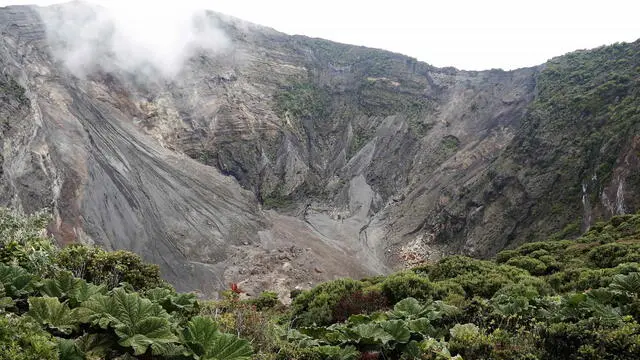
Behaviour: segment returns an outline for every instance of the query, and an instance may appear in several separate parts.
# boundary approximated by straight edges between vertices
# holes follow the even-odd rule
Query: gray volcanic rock
[[[107,248],[132,250],[161,265],[164,275],[180,289],[198,289],[210,290],[224,286],[220,271],[213,265],[226,259],[230,247],[244,242],[257,240],[257,230],[264,226],[255,198],[232,179],[183,155],[168,150],[136,128],[130,110],[135,109],[134,95],[106,75],[96,74],[97,78],[77,79],[57,67],[48,53],[43,31],[31,30],[29,39],[23,39],[23,31],[17,31],[14,37],[4,35],[2,59],[24,85],[30,109],[11,114],[9,121],[10,133],[3,137],[5,180],[14,197],[4,202],[28,212],[51,205],[57,218],[51,229],[61,243],[96,241]],[[16,27],[40,27],[37,14],[32,10],[20,7],[3,10],[11,21],[23,20]]]
[[[523,139],[533,133],[529,114],[543,66],[516,70],[462,71],[451,68],[440,69],[399,54],[299,36],[291,36],[209,11],[205,18],[224,32],[230,44],[215,53],[202,49],[193,53],[176,76],[169,79],[146,69],[137,71],[117,66],[110,51],[100,52],[93,65],[77,76],[58,55],[66,42],[50,24],[64,24],[67,12],[92,15],[96,9],[78,2],[47,8],[14,7],[0,8],[0,89],[1,140],[0,204],[31,212],[47,206],[56,214],[50,229],[61,244],[76,242],[96,243],[107,248],[132,250],[161,265],[164,276],[180,290],[199,290],[208,295],[234,281],[251,292],[273,287],[284,296],[289,289],[340,276],[367,276],[457,252],[487,257],[507,246],[530,240],[535,231],[547,235],[570,223],[569,217],[544,225],[551,215],[540,212],[531,217],[532,201],[553,186],[545,169],[531,168],[536,182],[526,182],[528,167],[514,168],[512,155],[521,152]],[[600,218],[614,215],[610,208],[634,211],[636,196],[626,189],[620,205],[592,206]],[[614,179],[601,192],[610,200],[619,183]]]

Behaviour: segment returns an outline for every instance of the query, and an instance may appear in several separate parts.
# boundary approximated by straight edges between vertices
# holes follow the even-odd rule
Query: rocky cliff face
[[[50,228],[60,243],[93,242],[105,247],[130,249],[161,265],[165,276],[181,290],[197,289],[209,294],[233,280],[251,291],[269,287],[282,291],[337,276],[366,276],[454,252],[488,257],[502,248],[565,230],[564,237],[600,218],[637,210],[639,42],[561,57],[543,66],[506,72],[498,70],[474,72],[435,68],[399,54],[279,33],[273,30],[210,13],[206,16],[228,36],[231,46],[215,54],[202,51],[192,56],[174,79],[143,77],[117,67],[99,66],[78,78],[55,55],[55,34],[46,26],[51,16],[64,19],[66,6],[85,6],[78,3],[53,8],[12,7],[0,9],[0,117],[2,133],[0,204],[29,212],[49,206],[56,216]]]

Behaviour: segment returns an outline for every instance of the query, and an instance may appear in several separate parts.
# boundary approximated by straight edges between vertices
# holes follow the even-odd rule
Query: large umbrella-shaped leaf
[[[163,288],[156,288],[148,290],[144,295],[153,302],[162,306],[167,312],[172,313],[176,311],[183,312],[191,312],[197,310],[197,296],[192,293],[181,293],[177,294],[169,289]]]
[[[232,334],[220,333],[213,342],[207,346],[207,350],[205,355],[201,357],[201,359],[208,360],[250,360],[253,353],[251,347],[247,341],[239,338]]]
[[[362,344],[369,345],[378,344],[385,345],[389,342],[394,340],[393,336],[385,331],[380,324],[377,323],[373,324],[365,324],[359,325],[351,329],[352,334],[355,335],[354,340]]]
[[[39,287],[41,293],[46,296],[60,298],[66,297],[71,292],[72,292],[77,283],[81,280],[74,277],[72,273],[68,271],[63,271],[58,273],[55,278],[51,279],[47,279],[43,280]]]
[[[172,333],[170,325],[167,319],[158,317],[147,317],[137,322],[132,326],[123,322],[115,325],[115,332],[120,339],[119,344],[123,346],[134,348],[134,355],[140,355],[146,352],[148,347],[154,344],[173,343],[177,341],[177,337]]]
[[[78,349],[84,353],[89,358],[105,358],[108,353],[115,347],[116,341],[114,336],[106,333],[88,333],[76,339],[75,343]]]
[[[407,319],[412,318],[419,318],[423,316],[428,309],[417,300],[414,298],[409,297],[404,299],[400,301],[394,306],[394,310],[392,311],[392,315],[397,318],[403,318]]]
[[[152,302],[159,303],[166,299],[169,299],[174,293],[173,291],[167,288],[152,288],[154,289],[150,289],[145,292],[145,297],[152,301]]]
[[[289,329],[282,338],[283,338],[288,342],[292,343],[300,347],[312,347],[320,345],[319,341],[295,329]]]
[[[359,314],[351,315],[348,320],[348,324],[356,325],[366,323],[380,322],[388,320],[388,316],[382,312],[376,312],[369,314]]]
[[[109,296],[97,295],[82,304],[89,313],[89,320],[94,324],[104,328],[113,328],[119,339],[119,345],[133,348],[136,355],[144,354],[150,345],[159,344],[175,343],[179,340],[172,332],[168,314],[158,304],[154,304],[150,300],[142,298],[137,293],[127,293],[122,289],[115,289]]]
[[[358,359],[362,354],[353,346],[340,347],[338,346],[319,346],[314,349],[316,353],[323,355],[323,358],[330,359],[349,360],[353,360]]]
[[[219,332],[216,324],[211,318],[199,316],[196,316],[190,320],[183,332],[183,340],[186,345],[196,357],[200,359],[223,360],[249,360],[252,354],[252,350],[248,342],[239,338],[234,335]],[[299,333],[297,334],[305,336]]]
[[[88,300],[95,295],[104,295],[107,291],[106,285],[96,285],[85,281],[81,279],[76,283],[74,287],[68,295],[71,302],[77,305],[82,303]]]
[[[60,273],[53,279],[46,279],[39,285],[39,289],[42,294],[51,297],[56,297],[62,299],[69,299],[70,305],[74,307],[87,300],[95,294],[106,294],[106,288],[103,284],[99,286],[89,283],[82,279],[74,277],[71,272],[65,271]]]
[[[408,321],[408,326],[411,331],[411,332],[418,333],[424,336],[427,336],[433,328],[429,319],[425,318],[421,318],[417,319]]]
[[[635,272],[625,275],[621,274],[615,275],[612,282],[610,285],[611,289],[619,291],[624,292],[633,296],[640,296],[640,273]]]
[[[7,296],[14,298],[14,299],[30,293],[32,289],[33,276],[24,269],[18,266],[9,266],[4,264],[0,264],[0,281],[4,286],[5,292]]]
[[[409,330],[405,321],[399,320],[389,320],[391,321],[384,322],[380,324],[383,330],[387,333],[392,336],[395,341],[399,343],[406,343],[410,340],[411,334]]]
[[[85,360],[85,355],[82,350],[78,348],[74,340],[68,339],[58,339],[58,343],[59,359],[62,360]]]
[[[56,329],[62,333],[69,334],[77,329],[79,321],[76,311],[70,309],[67,304],[60,303],[57,298],[47,297],[32,297],[28,299],[29,305],[29,310],[27,314],[35,320],[44,325],[46,325]]]
[[[185,343],[195,354],[204,354],[206,351],[206,345],[213,342],[219,332],[217,324],[210,318],[201,316],[194,316],[189,322],[183,332],[183,338]]]

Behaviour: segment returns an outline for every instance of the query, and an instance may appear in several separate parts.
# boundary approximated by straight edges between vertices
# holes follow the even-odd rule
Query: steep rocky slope
[[[391,268],[457,252],[488,257],[503,248],[565,230],[565,237],[600,218],[637,210],[637,151],[639,42],[561,56],[543,66],[506,72],[499,70],[473,72],[436,68],[399,54],[282,33],[209,12],[207,19],[221,28],[232,44],[219,53],[200,52],[190,58],[175,79],[143,76],[109,64],[109,56],[84,76],[74,76],[56,56],[57,33],[51,29],[52,17],[64,24],[81,3],[47,8],[12,7],[0,9],[2,159],[0,203],[28,212],[44,207],[52,208],[57,218],[50,228],[61,244],[80,241],[133,250],[160,264],[166,276],[181,290],[198,289],[208,294],[234,280],[250,290],[273,286],[281,290],[343,275],[356,276],[388,272]]]

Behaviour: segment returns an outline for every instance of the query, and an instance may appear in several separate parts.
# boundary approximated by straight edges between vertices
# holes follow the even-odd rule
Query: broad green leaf
[[[252,354],[252,350],[247,341],[240,339],[234,335],[219,332],[215,323],[211,318],[199,316],[195,316],[187,325],[183,333],[183,339],[185,344],[191,351],[195,355],[202,359],[229,360],[241,360],[250,359]],[[301,339],[307,337],[298,332],[291,334]]]
[[[33,276],[24,269],[18,266],[9,266],[4,264],[0,264],[0,283],[3,283],[5,294],[10,297],[14,298],[14,299],[30,293],[32,289]]]
[[[362,324],[357,326],[351,329],[357,337],[353,339],[362,344],[378,344],[385,345],[389,342],[394,340],[394,337],[388,333],[382,328],[380,324],[376,323],[372,324]]]
[[[96,295],[91,298],[82,304],[82,309],[86,309],[86,313],[88,314],[88,322],[89,322],[106,330],[112,323],[118,323],[118,319],[112,314],[120,314],[116,304],[110,296],[104,295]]]
[[[212,343],[206,345],[206,354],[200,358],[206,360],[250,360],[253,353],[251,347],[247,341],[239,338],[235,335],[223,333],[219,333]]]
[[[457,324],[452,327],[449,331],[453,339],[458,339],[473,338],[477,337],[480,333],[480,329],[477,325],[470,323],[465,324]]]
[[[316,352],[322,355],[324,355],[323,358],[329,359],[350,360],[354,360],[359,358],[361,354],[354,346],[338,347],[340,346],[328,346],[319,346],[316,348]]]
[[[152,301],[152,302],[159,303],[164,300],[170,298],[173,294],[174,296],[174,292],[169,289],[165,288],[152,288],[154,289],[150,289],[145,292],[145,297]]]
[[[183,293],[177,294],[169,289],[163,288],[155,288],[147,291],[145,295],[149,300],[162,306],[167,312],[172,313],[176,311],[183,312],[191,312],[196,310],[198,305],[197,302],[197,296],[192,293]]]
[[[85,355],[77,346],[75,341],[71,339],[65,339],[57,338],[58,342],[59,360],[85,360]]]
[[[89,357],[105,358],[109,351],[110,351],[117,345],[112,335],[105,333],[89,333],[91,334],[86,334],[80,337],[75,340],[76,346],[84,353]]]
[[[102,295],[106,294],[107,290],[105,285],[96,285],[85,281],[80,278],[72,290],[68,295],[70,299],[74,304],[78,305],[90,299],[92,296],[100,294]]]
[[[127,336],[123,339],[118,342],[121,346],[134,348],[134,355],[142,355],[147,351],[148,347],[152,345],[154,341],[146,336],[141,334],[136,334],[132,336]]]
[[[133,348],[136,355],[144,354],[152,344],[176,343],[179,339],[172,333],[169,315],[158,305],[145,298],[141,298],[137,293],[128,293],[123,289],[119,288],[114,290],[108,295],[96,295],[83,303],[81,309],[87,309],[88,317],[91,322],[103,328],[113,328],[119,338],[119,345]]]
[[[169,298],[169,304],[163,306],[166,310],[170,312],[177,311],[191,311],[197,309],[197,296],[192,293],[181,293],[173,296]]]
[[[401,343],[407,343],[410,339],[411,335],[406,323],[401,320],[389,320],[391,321],[384,322],[380,324],[382,328],[387,333],[391,335],[396,342]]]
[[[30,297],[28,301],[29,303],[29,308],[28,315],[41,324],[50,326],[66,334],[69,334],[77,329],[78,321],[73,311],[69,309],[68,305],[60,303],[57,298],[47,297]]]
[[[301,333],[321,342],[326,343],[337,345],[350,340],[349,337],[345,336],[344,329],[345,331],[345,325],[340,326],[330,327],[304,327],[298,329]]]
[[[640,295],[640,273],[636,272],[633,272],[626,275],[621,274],[615,275],[611,284],[610,283],[610,288],[614,290],[625,292],[634,295]]]
[[[5,309],[14,307],[15,304],[14,303],[13,299],[9,297],[0,297],[0,313],[2,313]]]
[[[433,321],[434,320],[440,319],[443,315],[452,316],[456,314],[460,313],[460,309],[458,307],[444,303],[444,302],[439,300],[433,302],[430,306],[434,309],[433,313],[438,313],[433,315],[429,316],[429,319]]]
[[[152,351],[152,355],[156,356],[165,357],[175,357],[182,358],[185,356],[189,355],[189,353],[185,347],[179,344],[175,343],[160,343],[154,342],[151,346]]]
[[[148,317],[136,322],[134,326],[132,326],[122,323],[115,326],[115,332],[120,338],[124,338],[139,335],[144,335],[149,338],[154,339],[160,342],[171,342],[177,340],[171,331],[170,324],[167,319],[158,317]]]
[[[419,301],[414,298],[409,297],[402,300],[395,304],[393,312],[394,317],[410,319],[411,318],[417,318],[421,317],[425,313],[426,309]]]
[[[370,316],[366,314],[354,314],[356,315],[351,315],[348,319],[348,323],[355,325],[373,322]]]
[[[213,341],[218,334],[219,333],[217,324],[209,317],[195,316],[189,322],[183,332],[183,338],[186,344],[191,344],[198,345],[201,347]],[[204,354],[204,348],[199,352]]]
[[[299,338],[295,340],[291,341],[294,343],[299,347],[305,348],[306,347],[310,347],[319,346],[321,345],[319,341],[318,340],[308,336],[307,337]]]
[[[286,334],[286,341],[294,344],[300,347],[305,347],[318,346],[320,345],[318,341],[310,336],[306,335],[295,329],[290,329]]]
[[[352,337],[348,336],[348,333],[346,332],[342,329],[334,329],[324,334],[323,340],[330,344],[344,344],[352,342]]]
[[[53,279],[47,279],[43,280],[39,287],[41,293],[46,296],[59,298],[63,298],[67,297],[70,292],[72,292],[77,283],[80,279],[75,278],[71,272],[67,271],[62,271],[55,275],[57,276]]]
[[[385,313],[379,312],[368,314],[356,314],[350,316],[347,322],[350,324],[355,325],[367,323],[380,322],[388,320],[388,316]]]
[[[430,321],[426,318],[418,318],[420,319],[411,320],[408,322],[408,326],[411,331],[417,333],[418,333],[426,337],[433,328]]]
[[[149,345],[156,344],[173,343],[178,341],[178,338],[172,333],[169,321],[167,319],[158,317],[148,317],[138,322],[132,327],[121,323],[115,326],[115,331],[120,339],[119,344],[126,347],[129,346],[133,348],[136,355],[140,355],[145,353]]]

